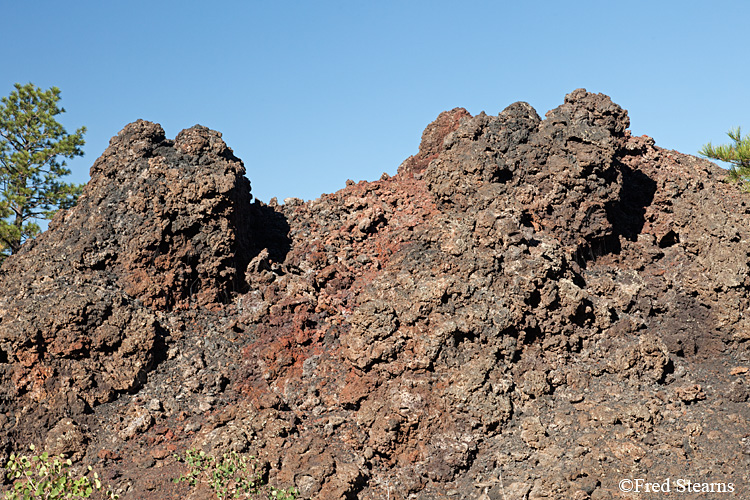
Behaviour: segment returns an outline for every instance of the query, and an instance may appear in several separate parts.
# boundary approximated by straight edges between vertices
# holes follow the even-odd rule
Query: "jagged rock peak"
[[[421,172],[428,166],[429,162],[435,158],[442,149],[443,142],[446,136],[457,129],[462,119],[472,117],[464,108],[457,107],[450,111],[441,112],[435,120],[427,126],[423,133],[418,153],[410,157],[401,164],[398,169],[398,173],[417,173]]]
[[[99,174],[111,175],[115,173],[105,167],[111,168],[118,165],[105,161],[113,157],[124,159],[146,158],[152,155],[155,149],[161,146],[172,147],[185,154],[192,155],[209,154],[224,158],[241,163],[239,159],[234,156],[231,150],[223,140],[221,133],[200,125],[196,125],[190,128],[182,130],[173,141],[166,139],[164,130],[159,124],[140,119],[127,125],[114,137],[110,141],[109,146],[91,168],[90,175],[93,180]]]
[[[251,197],[250,188],[243,165],[222,140],[220,133],[199,125],[181,131],[174,141],[166,139],[161,125],[139,120],[124,127],[91,169],[92,180],[87,184],[78,205],[54,221],[41,243],[55,245],[66,242],[60,250],[84,268],[115,271],[128,294],[161,308],[170,308],[193,301],[203,305],[218,300],[243,279],[247,234],[238,235],[245,229]]]
[[[535,227],[548,227],[556,232],[572,255],[614,233],[607,211],[617,201],[621,188],[620,173],[615,164],[626,141],[625,130],[629,123],[626,112],[602,94],[591,94],[580,88],[567,96],[564,104],[547,113],[544,121],[528,103],[518,102],[510,105],[497,116],[489,116],[484,113],[462,120],[456,130],[447,135],[440,150],[425,171],[425,180],[442,210],[475,211],[493,204],[505,211],[511,211]]]
[[[630,123],[627,112],[612,101],[610,97],[603,94],[590,93],[581,88],[574,91],[566,96],[563,104],[547,113],[544,122],[545,133],[555,138],[559,137],[568,141],[580,141],[604,145],[623,136]]]
[[[141,120],[124,127],[91,169],[92,176],[75,208],[59,213],[42,235],[4,263],[0,277],[0,358],[15,364],[13,379],[2,379],[0,397],[13,402],[18,418],[30,423],[16,430],[20,439],[40,430],[30,422],[51,427],[64,415],[79,420],[94,407],[112,400],[119,393],[134,390],[143,383],[145,375],[163,356],[163,338],[169,328],[163,321],[163,314],[196,306],[217,306],[242,287],[248,257],[251,189],[242,162],[233,155],[218,133],[198,125],[181,132],[174,141],[166,139],[161,125]],[[46,400],[45,405],[30,404],[31,400]],[[50,374],[65,374],[46,381]]]
[[[162,127],[158,124],[140,119],[127,125],[114,137],[110,139],[109,146],[102,155],[94,164],[90,171],[90,175],[93,180],[98,174],[109,175],[117,174],[111,170],[116,164],[104,160],[112,157],[129,158],[147,157],[157,146],[166,140],[165,133]]]

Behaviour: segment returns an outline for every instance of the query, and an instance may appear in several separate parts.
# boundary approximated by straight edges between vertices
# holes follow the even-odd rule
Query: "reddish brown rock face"
[[[159,125],[139,121],[126,127],[111,143],[108,149],[92,168],[92,177],[79,212],[86,214],[94,211],[102,226],[88,229],[82,255],[85,265],[115,270],[126,294],[161,311],[184,307],[191,303],[206,305],[225,301],[228,294],[240,287],[243,270],[237,271],[237,251],[241,246],[237,232],[237,222],[246,216],[251,199],[249,182],[244,178],[244,167],[223,141],[220,134],[199,126],[182,131],[174,141],[166,141]],[[66,216],[66,223],[75,225],[74,212]],[[113,245],[119,251],[106,253]]]
[[[126,127],[92,168],[92,180],[77,207],[56,219],[49,231],[3,267],[0,282],[0,355],[3,441],[7,449],[34,440],[103,468],[128,498],[185,498],[185,486],[175,491],[167,480],[183,472],[171,454],[192,445],[219,454],[228,450],[259,453],[273,484],[298,487],[304,499],[473,498],[621,498],[620,479],[731,483],[738,496],[747,492],[748,379],[750,329],[748,196],[722,182],[723,172],[708,161],[657,148],[649,137],[630,137],[627,113],[605,96],[576,90],[542,120],[529,104],[515,103],[496,116],[471,115],[459,108],[442,114],[425,131],[419,153],[405,161],[394,178],[356,184],[313,201],[271,207],[251,201],[242,166],[215,132],[197,126],[168,141],[158,125],[139,121]],[[210,498],[209,490],[196,490],[194,498]]]
[[[454,108],[453,110],[440,113],[436,120],[429,124],[423,133],[418,153],[404,161],[398,169],[398,174],[409,174],[418,173],[424,171],[432,160],[438,157],[443,148],[443,143],[446,137],[458,128],[462,119],[471,118],[471,115],[463,108]]]
[[[0,302],[0,337],[7,362],[3,384],[6,399],[13,402],[11,414],[17,419],[18,440],[33,440],[65,414],[85,420],[95,406],[112,401],[120,393],[137,390],[157,363],[164,358],[169,325],[166,313],[188,307],[221,304],[245,280],[235,266],[247,262],[235,224],[246,219],[250,209],[250,188],[241,162],[235,158],[216,132],[197,126],[182,132],[174,142],[166,140],[161,126],[140,120],[125,127],[91,168],[91,179],[76,207],[54,219],[49,231],[4,264]]]

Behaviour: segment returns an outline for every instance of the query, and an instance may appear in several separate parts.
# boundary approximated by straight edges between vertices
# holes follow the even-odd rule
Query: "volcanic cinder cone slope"
[[[628,114],[606,96],[578,89],[542,120],[528,103],[515,103],[496,116],[473,116],[459,108],[441,114],[425,131],[419,153],[403,162],[396,176],[356,184],[309,202],[294,200],[282,206],[252,201],[243,166],[217,133],[196,125],[168,141],[159,125],[141,121],[126,126],[92,168],[92,178],[76,208],[58,215],[48,231],[3,265],[0,278],[1,437],[6,451],[34,442],[95,466],[129,498],[158,499],[186,498],[188,488],[168,482],[184,471],[171,454],[194,445],[216,454],[231,450],[259,454],[272,484],[297,487],[305,499],[545,498],[630,498],[618,489],[620,480],[642,478],[680,493],[748,495],[750,457],[748,396],[750,321],[750,196],[723,182],[724,172],[709,161],[656,147],[652,138],[630,136]],[[209,489],[197,489],[191,498],[211,498]]]

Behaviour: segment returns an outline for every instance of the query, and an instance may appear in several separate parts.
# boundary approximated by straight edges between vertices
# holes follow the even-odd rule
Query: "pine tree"
[[[729,180],[738,183],[744,191],[750,191],[750,135],[746,135],[743,139],[741,135],[740,127],[729,131],[727,135],[734,141],[734,144],[724,145],[713,147],[711,143],[704,145],[699,154],[705,157],[727,162],[731,164],[729,172]]]
[[[85,127],[81,127],[73,134],[69,134],[54,117],[66,111],[58,105],[60,90],[55,87],[45,91],[30,83],[25,85],[15,84],[15,91],[0,100],[0,245],[3,249],[0,258],[17,252],[26,240],[35,236],[40,232],[39,220],[51,219],[59,209],[65,209],[74,205],[83,186],[61,182],[60,178],[70,174],[64,161],[58,161],[59,156],[68,159],[83,155],[83,151]]]

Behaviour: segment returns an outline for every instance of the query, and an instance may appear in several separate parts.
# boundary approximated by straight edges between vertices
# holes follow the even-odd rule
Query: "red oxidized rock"
[[[436,119],[423,132],[418,154],[410,157],[401,164],[398,169],[398,173],[418,173],[423,171],[429,164],[432,160],[436,158],[441,151],[445,138],[459,127],[461,120],[465,118],[471,118],[471,115],[463,108],[454,108],[453,110],[440,113]]]

